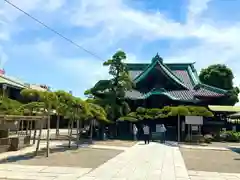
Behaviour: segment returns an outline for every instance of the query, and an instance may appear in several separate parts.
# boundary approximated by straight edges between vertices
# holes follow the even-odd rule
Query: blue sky
[[[211,64],[218,63],[226,63],[234,72],[236,85],[240,84],[239,58],[240,54],[240,13],[238,9],[240,1],[215,0],[112,0],[22,0],[9,0],[23,9],[79,44],[92,51],[104,59],[108,59],[113,53],[120,49],[124,50],[127,54],[129,62],[150,62],[151,58],[158,52],[163,58],[165,62],[195,62],[198,70]],[[8,75],[17,77],[22,80],[31,83],[46,84],[55,89],[72,90],[73,94],[82,97],[84,90],[94,85],[97,80],[109,77],[107,69],[102,67],[103,60],[97,59],[59,37],[30,19],[1,0],[0,5],[0,53],[1,67],[4,67]]]

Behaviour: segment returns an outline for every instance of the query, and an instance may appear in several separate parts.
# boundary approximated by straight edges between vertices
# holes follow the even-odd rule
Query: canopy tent
[[[235,124],[240,124],[240,118],[236,119],[237,118],[231,119],[233,118],[229,118],[228,120],[227,118],[227,122]]]
[[[216,112],[220,112],[225,113],[223,112],[228,113],[235,113],[239,112],[240,114],[240,106],[225,106],[213,105],[209,105],[208,108],[212,111]]]
[[[240,119],[240,112],[239,112],[237,113],[236,113],[229,115],[229,118],[232,119]]]
[[[46,120],[47,118],[47,116],[29,116],[13,115],[0,115],[0,122],[1,120],[4,121],[31,121]]]

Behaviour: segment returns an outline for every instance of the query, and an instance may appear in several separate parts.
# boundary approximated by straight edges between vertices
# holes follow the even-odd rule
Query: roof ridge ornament
[[[163,59],[159,56],[158,52],[155,56],[155,57],[152,58],[152,63],[156,61],[158,61],[162,63],[163,61]]]

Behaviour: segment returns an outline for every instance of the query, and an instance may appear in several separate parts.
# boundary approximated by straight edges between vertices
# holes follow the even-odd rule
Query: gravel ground
[[[40,151],[38,156],[34,158],[33,153],[22,156],[9,159],[2,162],[3,163],[8,163],[24,165],[51,166],[75,167],[86,168],[96,168],[102,164],[116,156],[122,152],[124,151],[119,150],[100,149],[82,148],[78,148],[80,149],[72,148],[71,149],[62,147],[60,148],[51,149],[51,153],[49,157],[45,157],[45,152],[44,150]]]
[[[183,157],[187,168],[188,170],[201,171],[217,172],[232,173],[240,173],[240,154],[232,151],[223,151],[195,149],[180,148]]]

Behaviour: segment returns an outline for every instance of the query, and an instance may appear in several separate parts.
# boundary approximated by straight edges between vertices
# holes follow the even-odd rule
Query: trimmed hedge
[[[230,131],[222,131],[219,135],[214,138],[214,140],[220,141],[235,142],[240,142],[240,132]]]

